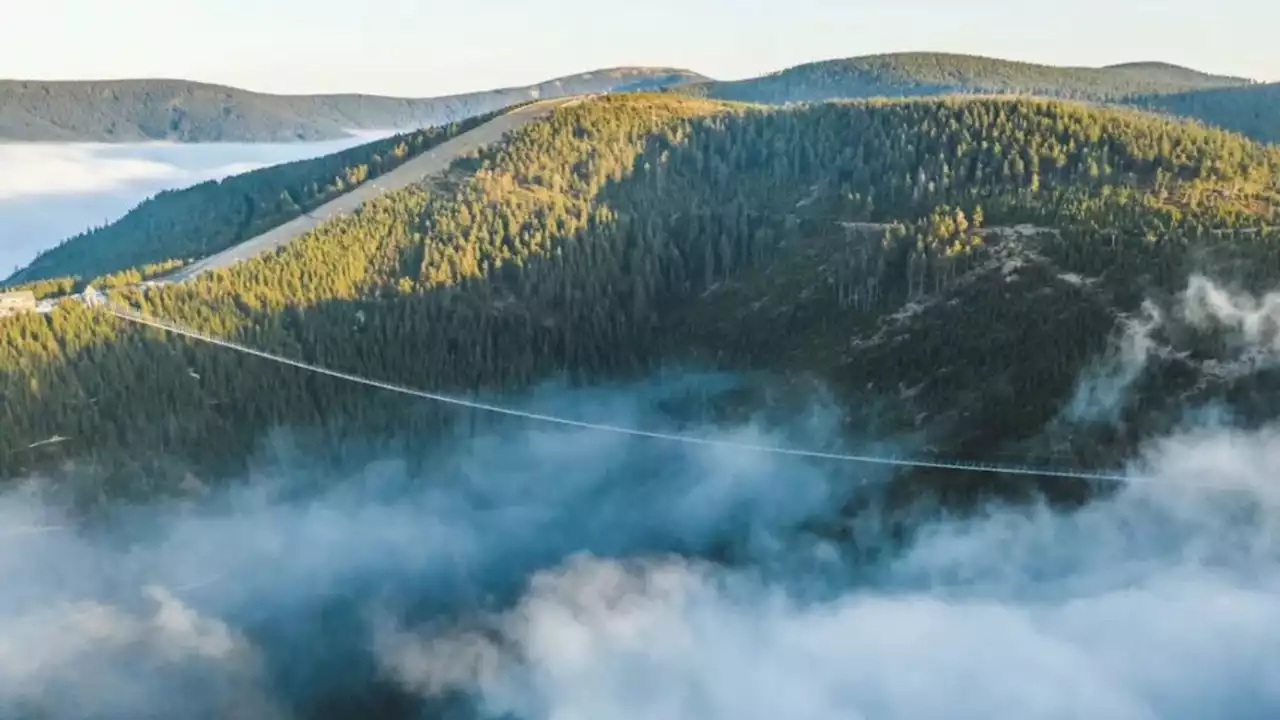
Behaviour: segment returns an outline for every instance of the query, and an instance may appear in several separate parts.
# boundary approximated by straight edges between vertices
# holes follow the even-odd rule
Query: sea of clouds
[[[117,509],[80,523],[55,484],[33,477],[0,495],[0,716],[79,718],[514,718],[518,720],[635,720],[1105,718],[1109,720],[1267,719],[1280,715],[1280,424],[1232,426],[1229,413],[1191,413],[1179,431],[1146,441],[1126,472],[1130,480],[1077,510],[997,503],[963,517],[930,511],[903,526],[903,507],[885,505],[892,469],[512,421],[444,444],[425,469],[387,459],[341,474],[284,441],[268,444],[250,477],[227,488],[189,488],[200,497]],[[1183,292],[1122,322],[1113,350],[1086,373],[1065,411],[1103,422],[1126,403],[1135,379],[1181,332],[1217,333],[1222,365],[1235,374],[1275,367],[1280,295],[1249,296],[1195,275]],[[733,379],[686,377],[684,381],[572,390],[547,386],[526,409],[608,425],[664,430],[744,443],[877,454],[887,445],[851,442],[839,419],[850,410],[817,403],[802,416],[729,425],[677,424],[661,409],[694,391],[729,387]]]
[[[37,254],[80,232],[115,221],[147,198],[163,190],[176,189],[272,165],[325,155],[390,135],[392,131],[360,131],[345,139],[307,143],[219,143],[197,144],[152,143],[101,144],[97,143],[0,143],[0,166],[6,170],[0,178],[0,278],[31,261]]]
[[[342,477],[286,451],[276,451],[243,486],[212,492],[200,503],[128,508],[89,526],[75,527],[47,484],[33,479],[0,498],[0,715],[34,712],[68,718],[205,717],[412,717],[511,717],[531,720],[797,718],[1274,718],[1280,712],[1280,428],[1198,427],[1149,443],[1123,490],[1070,514],[1043,506],[994,506],[974,517],[931,520],[901,545],[888,541],[875,493],[889,477],[879,469],[513,423],[447,447],[428,470],[383,461]],[[620,425],[656,426],[653,389],[639,386],[608,391],[560,392],[536,407]],[[837,445],[836,413],[821,410],[781,427],[756,424],[700,430],[702,436],[765,444]],[[871,499],[855,517],[840,512],[855,498]],[[862,551],[878,542],[887,552],[875,563]]]

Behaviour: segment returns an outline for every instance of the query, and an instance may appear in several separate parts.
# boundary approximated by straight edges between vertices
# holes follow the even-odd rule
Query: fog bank
[[[37,710],[58,718],[210,717],[327,718],[513,717],[522,720],[799,718],[1274,718],[1280,709],[1280,431],[1206,427],[1151,443],[1138,465],[1145,480],[1075,513],[995,505],[976,517],[930,521],[905,547],[890,546],[873,498],[889,477],[885,470],[512,422],[479,437],[458,439],[421,473],[390,459],[341,477],[278,444],[246,484],[191,503],[124,509],[104,521],[74,530],[46,486],[35,480],[0,499],[0,577],[0,716]],[[765,444],[839,448],[839,413],[822,406],[784,423],[681,427],[654,409],[679,392],[638,385],[616,390],[546,391],[532,408],[594,421]],[[867,543],[884,545],[884,560],[867,564]],[[843,514],[852,498],[865,499],[857,516]]]
[[[443,635],[391,624],[380,627],[374,640],[385,668],[406,687],[430,697],[455,688],[478,694],[489,717],[580,719],[595,718],[794,718],[805,720],[864,718],[1271,718],[1280,713],[1280,485],[1280,430],[1254,433],[1206,432],[1165,439],[1148,450],[1152,481],[1074,514],[996,508],[976,520],[936,523],[901,555],[841,588],[833,598],[806,599],[799,578],[764,580],[750,569],[725,569],[687,558],[651,557],[639,562],[586,556],[535,576],[517,606],[468,631]],[[1225,493],[1188,489],[1181,481],[1213,479]]]

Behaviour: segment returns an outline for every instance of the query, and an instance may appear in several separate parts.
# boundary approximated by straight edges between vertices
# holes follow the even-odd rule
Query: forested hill
[[[762,77],[740,81],[700,83],[684,89],[714,98],[765,103],[805,102],[875,97],[918,96],[956,93],[1021,94],[1093,100],[1114,100],[1138,94],[1172,93],[1206,88],[1244,86],[1250,82],[1244,79],[1215,76],[1163,63],[1140,63],[1102,68],[1057,67],[974,56],[939,53],[896,53],[817,62],[801,65]]]
[[[143,202],[118,221],[77,235],[40,254],[34,261],[5,281],[7,285],[24,285],[66,279],[81,285],[89,282],[106,287],[137,282],[165,272],[187,262],[212,255],[280,225],[402,165],[409,160],[495,117],[492,113],[454,124],[397,135],[326,156],[273,166],[179,190],[165,191]]]
[[[434,98],[415,99],[360,95],[273,95],[180,80],[146,80],[59,82],[0,80],[0,141],[84,141],[117,142],[160,140],[183,142],[283,142],[337,138],[354,129],[409,129],[455,122],[526,101],[589,93],[650,90],[706,79],[683,69],[630,67],[607,69],[565,77],[533,85]]]
[[[1174,65],[1155,62],[1132,63],[1099,68],[1057,67],[963,55],[932,53],[900,53],[809,63],[762,77],[740,81],[695,83],[672,89],[676,92],[720,99],[775,104],[883,97],[903,97],[958,94],[1007,94],[1065,98],[1130,105],[1191,118],[1271,143],[1280,138],[1280,95],[1274,85],[1259,85],[1247,79],[1213,75]]]
[[[1265,142],[1280,143],[1280,82],[1239,87],[1226,87],[1163,95],[1148,95],[1131,99],[1131,103],[1137,106],[1182,116],[1197,118],[1207,123],[1235,131]]]
[[[813,379],[845,406],[850,432],[925,443],[937,454],[974,460],[1013,456],[1032,465],[1073,452],[1078,467],[1111,466],[1143,436],[1178,418],[1184,403],[1220,403],[1250,417],[1272,413],[1255,386],[1277,380],[1254,369],[1228,373],[1232,344],[1184,330],[1152,340],[1172,347],[1164,360],[1132,378],[1133,392],[1114,407],[1123,424],[1063,416],[1083,376],[1105,356],[1109,341],[1145,301],[1174,298],[1195,270],[1254,289],[1280,281],[1280,152],[1231,134],[1146,114],[1046,100],[988,98],[840,103],[768,109],[669,95],[610,96],[559,110],[456,168],[450,186],[397,190],[273,253],[180,285],[121,293],[145,312],[333,368],[416,387],[520,402],[520,392],[549,377],[594,382],[645,375],[658,368],[747,370],[763,384],[782,378],[782,390],[733,398],[730,409],[749,412]],[[123,324],[97,310],[69,303],[49,316],[23,315],[0,321],[0,472],[97,468],[88,497],[182,492],[169,478],[193,471],[205,479],[239,471],[272,428],[287,427],[301,450],[340,463],[387,455],[425,463],[438,433],[482,431],[485,418],[367,389]],[[56,435],[69,441],[27,447]]]

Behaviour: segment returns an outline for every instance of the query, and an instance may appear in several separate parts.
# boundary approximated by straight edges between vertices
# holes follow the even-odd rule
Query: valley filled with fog
[[[29,531],[0,543],[0,569],[11,582],[0,599],[0,708],[6,715],[39,705],[64,717],[441,717],[762,719],[1096,717],[1123,720],[1274,717],[1280,709],[1280,611],[1274,458],[1280,443],[1275,426],[1248,431],[1203,424],[1148,443],[1130,470],[1130,482],[1078,512],[996,505],[967,518],[929,520],[895,541],[893,513],[884,501],[891,474],[880,469],[514,423],[483,436],[443,444],[430,469],[416,470],[390,457],[346,475],[297,454],[285,435],[270,444],[248,484],[208,495],[202,503],[127,508],[76,531],[54,488],[34,478],[0,497],[0,522]],[[658,406],[673,388],[638,384],[590,391],[546,390],[533,408],[624,426],[663,427]],[[818,406],[784,424],[755,422],[683,431],[718,441],[839,446],[834,408]],[[854,518],[841,513],[853,503],[865,509]]]
[[[37,254],[80,232],[115,221],[143,200],[163,190],[177,189],[277,164],[330,154],[394,133],[389,131],[358,131],[348,138],[319,142],[281,143],[215,143],[193,144],[159,143],[0,143],[0,166],[7,170],[0,180],[0,278],[30,262]]]

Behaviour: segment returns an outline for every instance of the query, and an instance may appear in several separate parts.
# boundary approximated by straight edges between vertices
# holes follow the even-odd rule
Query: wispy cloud
[[[1205,275],[1191,275],[1184,290],[1163,305],[1147,299],[1136,314],[1123,318],[1108,353],[1084,374],[1062,415],[1069,421],[1116,421],[1131,398],[1131,389],[1147,370],[1152,358],[1161,353],[1172,355],[1186,352],[1191,338],[1217,338],[1221,347],[1214,357],[1202,360],[1202,369],[1221,377],[1238,377],[1280,362],[1280,291],[1257,296],[1229,288]]]
[[[1261,354],[1269,356],[1280,356],[1280,292],[1270,292],[1259,298],[1243,292],[1233,292],[1203,276],[1192,276],[1180,307],[1182,319],[1195,328],[1206,331],[1223,330],[1228,332],[1233,343],[1245,354]]]

